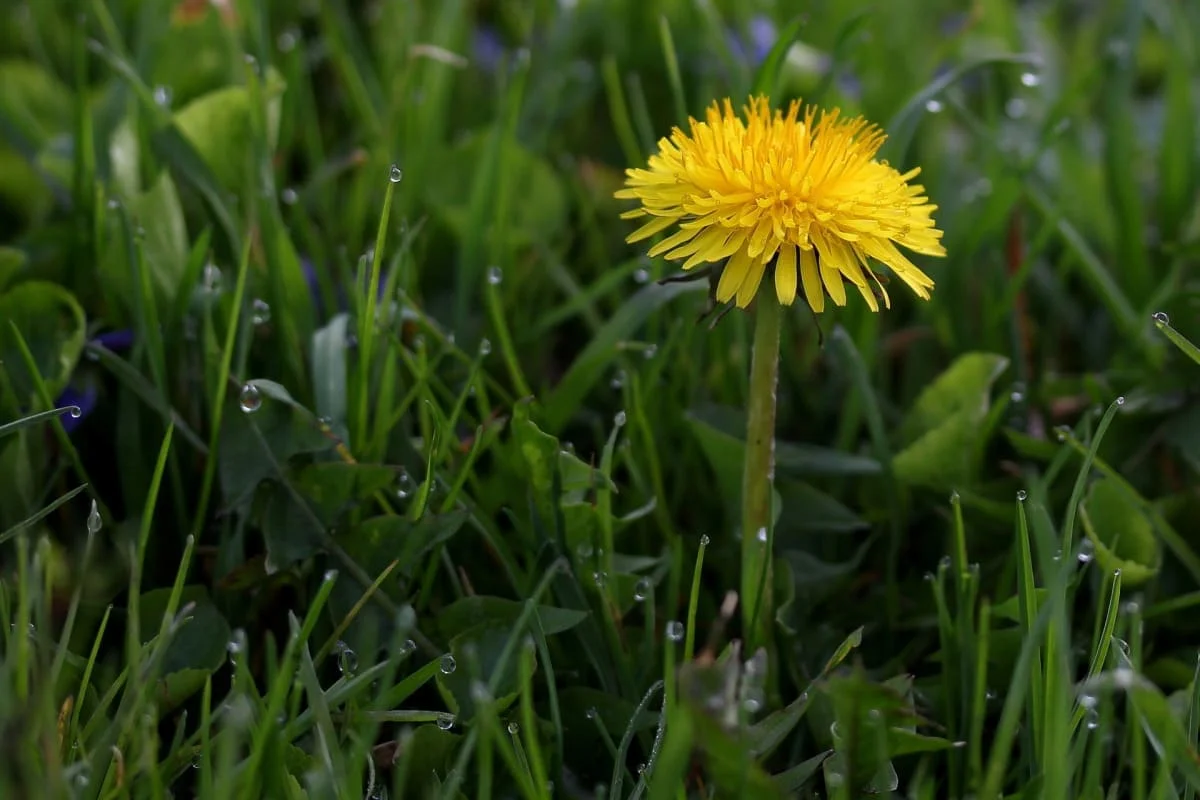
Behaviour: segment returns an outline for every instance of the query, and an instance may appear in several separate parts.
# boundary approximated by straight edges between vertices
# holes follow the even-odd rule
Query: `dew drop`
[[[1121,609],[1121,613],[1128,615],[1136,615],[1140,613],[1140,605],[1138,601],[1134,600],[1130,600],[1122,604]]]
[[[338,655],[338,667],[340,672],[348,677],[353,676],[358,667],[358,657],[355,651],[345,644],[345,642],[339,642],[336,647]]]
[[[616,390],[623,388],[627,379],[626,373],[622,370],[618,370],[613,376],[610,382],[610,387]]]
[[[239,404],[242,411],[248,413],[256,412],[262,406],[262,398],[260,390],[253,384],[246,384],[242,389],[239,398]]]
[[[257,326],[263,325],[269,322],[271,318],[271,310],[269,305],[265,300],[259,299],[255,299],[252,303],[252,323]]]
[[[653,588],[651,581],[647,578],[643,577],[635,584],[634,593],[634,599],[638,602],[643,602],[651,595]]]
[[[684,637],[685,629],[683,623],[677,620],[672,620],[667,623],[665,627],[665,633],[668,639],[673,642],[680,642]]]
[[[114,198],[110,198],[106,203],[106,208],[111,211],[114,211],[120,208],[120,203],[118,199]]]
[[[578,545],[576,549],[576,553],[580,560],[588,560],[594,555],[594,548],[592,544],[587,542],[585,542]]]
[[[89,514],[87,518],[86,525],[87,530],[90,535],[95,535],[99,533],[102,527],[102,519],[98,509],[97,502],[93,499]]]
[[[478,704],[486,704],[492,700],[492,695],[486,684],[479,680],[471,681],[470,690],[470,696],[472,700]]]
[[[329,569],[324,573],[323,578],[324,582],[331,582],[337,579],[338,574],[337,570]]]
[[[503,273],[500,267],[493,265],[488,268],[486,278],[489,285],[499,285],[503,279]]]
[[[454,673],[457,665],[454,657],[450,654],[444,654],[440,660],[440,670],[443,674],[448,675]]]
[[[219,294],[222,290],[223,282],[223,275],[221,269],[214,264],[210,263],[204,267],[202,278],[202,285],[205,292],[211,295]]]
[[[1115,401],[1117,406],[1123,406],[1127,399],[1123,396],[1118,396]]]
[[[73,419],[77,419],[81,418],[82,414],[82,409],[78,406],[72,406],[68,407],[68,415]]]
[[[1090,711],[1085,716],[1087,730],[1094,730],[1098,729],[1100,723],[1099,720],[1099,715],[1094,711]]]
[[[1041,77],[1035,73],[1031,72],[1025,72],[1020,77],[1020,81],[1023,86],[1032,88],[1040,85],[1041,81]]]
[[[756,533],[756,540],[760,543],[765,545],[768,540],[768,532],[766,527],[760,527]]]
[[[1026,490],[1021,489],[1017,491],[1016,496],[1017,501],[1022,503],[1026,501],[1028,496]]]
[[[638,268],[633,275],[634,281],[639,284],[644,284],[648,282],[650,278],[650,274],[648,270],[644,268]]]
[[[1027,104],[1025,100],[1021,98],[1012,98],[1005,104],[1005,111],[1008,116],[1013,119],[1019,119],[1025,116],[1027,109]]]
[[[295,47],[297,43],[298,37],[297,33],[293,30],[289,29],[281,33],[277,39],[277,46],[280,52],[285,53],[291,52]]]
[[[298,199],[298,194],[295,189],[289,187],[282,190],[280,197],[281,201],[286,205],[294,205]]]
[[[1152,318],[1156,325],[1160,326],[1166,326],[1170,324],[1170,319],[1168,313],[1161,311],[1153,313]]]
[[[595,585],[599,588],[605,586],[607,582],[607,574],[603,571],[594,571],[592,577],[592,579]]]
[[[643,352],[643,356],[647,361],[652,359],[656,356],[658,349],[658,345],[651,343],[653,344],[648,345]]]
[[[624,426],[627,421],[627,417],[626,412],[622,410],[623,411],[618,411],[614,417],[614,422],[615,426],[620,427]]]
[[[706,534],[702,534],[699,541],[701,547],[707,547],[711,542],[711,538]]]
[[[512,721],[507,724],[507,730],[510,735],[514,736],[518,735],[519,731],[519,725],[516,721]]]
[[[1022,383],[1015,383],[1011,389],[1010,398],[1011,402],[1016,403],[1022,403],[1025,399],[1025,385]]]
[[[156,105],[165,108],[170,107],[173,93],[170,87],[159,85],[154,88],[153,93],[153,99]]]
[[[489,339],[483,338],[480,343],[479,348],[479,354],[482,356],[488,356],[492,351],[492,345]]]
[[[586,712],[586,717],[590,720],[595,720],[598,716],[598,710],[594,707],[590,707]]]
[[[403,177],[403,171],[398,165],[394,164],[390,166],[389,178],[392,183],[396,184],[402,181]]]
[[[1093,558],[1093,546],[1091,540],[1086,538],[1080,543],[1080,548],[1077,554],[1077,561],[1081,564],[1086,564],[1091,562]]]
[[[1070,435],[1070,428],[1064,425],[1054,427],[1054,432],[1058,441],[1061,442],[1066,442]]]
[[[450,714],[440,714],[436,720],[436,724],[439,729],[443,731],[449,731],[453,728],[455,720],[454,715]]]
[[[933,114],[939,114],[944,108],[943,104],[939,99],[934,98],[929,100],[925,104],[925,108],[928,113]]]

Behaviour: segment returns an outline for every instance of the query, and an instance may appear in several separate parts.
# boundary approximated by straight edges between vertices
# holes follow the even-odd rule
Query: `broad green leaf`
[[[174,118],[176,126],[205,162],[217,180],[225,189],[237,192],[245,185],[252,152],[251,104],[250,90],[244,86],[229,86],[208,93],[192,101],[178,111]],[[273,147],[278,135],[281,98],[285,85],[279,73],[271,67],[262,87],[268,103],[267,114],[269,147]]]
[[[56,78],[32,61],[11,59],[0,62],[0,115],[13,130],[14,134],[20,137],[36,151],[40,150],[51,138],[70,129],[72,120],[73,93]]]
[[[562,231],[568,220],[567,196],[557,174],[548,164],[503,134],[498,156],[515,183],[509,190],[518,201],[513,203],[503,229],[493,229],[486,234],[494,246],[509,248],[552,240]],[[438,180],[428,182],[425,187],[427,199],[450,228],[461,238],[466,235],[473,187],[491,152],[494,130],[484,129],[450,145],[433,157],[433,171]]]
[[[1008,359],[998,355],[983,353],[967,353],[959,358],[919,395],[902,426],[901,435],[907,446],[895,456],[893,463],[896,476],[907,483],[934,489],[948,489],[972,484],[977,473],[983,443],[988,432],[980,429],[989,411],[991,389],[996,379],[1008,365]]]
[[[36,367],[50,394],[55,397],[65,388],[78,361],[84,345],[86,328],[84,312],[72,294],[57,284],[39,281],[28,281],[14,286],[0,296],[0,360],[22,404],[29,402],[34,393],[34,377],[27,371],[13,326],[17,329],[31,353]]]
[[[436,676],[439,693],[460,722],[469,722],[476,714],[476,702],[471,688],[474,680],[487,684],[494,679],[501,655],[514,633],[512,626],[484,621],[451,639],[449,652],[457,665],[451,673],[441,669]],[[517,698],[517,658],[509,658],[492,697],[493,708],[501,714]],[[473,661],[479,671],[472,677]]]
[[[155,689],[155,700],[160,716],[167,714],[201,689],[209,676],[225,663],[230,632],[229,624],[212,602],[203,586],[184,586],[181,596],[180,609],[190,603],[195,603],[186,623],[179,629],[167,646],[161,668],[161,676]],[[158,633],[172,590],[165,588],[150,591],[139,596],[139,614],[142,644],[150,642]]]
[[[513,625],[522,613],[525,603],[498,597],[473,595],[458,600],[438,612],[436,620],[438,628],[447,639],[481,623],[500,625]],[[538,605],[537,612],[543,632],[547,636],[564,632],[573,628],[587,618],[589,612]]]
[[[314,401],[317,414],[332,421],[332,424],[345,424],[347,409],[346,389],[347,385],[347,338],[349,315],[342,313],[334,316],[326,325],[315,332],[312,337],[312,369],[314,389]]]
[[[364,521],[337,538],[340,545],[372,576],[379,574],[394,560],[398,562],[392,580],[411,574],[423,556],[458,533],[466,521],[468,514],[466,510],[459,509],[445,514],[428,513],[415,523],[402,515],[390,515],[373,517]]]
[[[163,169],[150,189],[129,200],[128,205],[134,220],[144,232],[143,247],[143,268],[148,269],[160,308],[168,308],[175,302],[188,261],[189,246],[182,208],[176,188],[169,172]],[[132,279],[125,261],[126,280]]]
[[[1151,520],[1132,496],[1115,480],[1103,478],[1094,483],[1079,508],[1080,518],[1087,536],[1095,550],[1095,557],[1100,567],[1106,571],[1121,570],[1123,587],[1131,587],[1141,585],[1157,574],[1161,566],[1161,548]]]
[[[17,277],[26,264],[27,258],[24,252],[13,247],[0,246],[0,292],[3,292],[7,285]]]
[[[314,415],[301,407],[279,386],[268,381],[250,381],[261,395],[261,404],[255,411],[247,412],[242,410],[237,392],[230,398],[220,436],[218,474],[227,507],[238,507],[249,498],[263,479],[277,476],[278,469],[286,469],[290,459],[297,454],[327,451],[332,445],[317,426]]]
[[[811,780],[821,768],[826,759],[832,755],[833,751],[829,750],[818,754],[783,772],[772,776],[781,791],[790,797],[799,792],[801,788]]]

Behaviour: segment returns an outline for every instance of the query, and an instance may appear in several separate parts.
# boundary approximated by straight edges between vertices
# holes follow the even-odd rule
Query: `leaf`
[[[254,151],[251,112],[251,92],[246,86],[228,86],[202,95],[186,105],[175,114],[174,121],[179,131],[205,162],[220,185],[228,190],[239,192],[245,185],[249,167],[249,158]],[[270,68],[263,84],[263,90],[267,103],[268,147],[273,148],[277,139],[281,99],[285,86],[284,80],[277,70]]]
[[[1142,584],[1157,574],[1161,566],[1161,547],[1152,522],[1136,501],[1118,482],[1108,478],[1101,478],[1094,483],[1079,508],[1080,518],[1086,534],[1095,549],[1095,557],[1100,567],[1106,572],[1121,569],[1123,587],[1134,587]]]
[[[907,483],[934,489],[950,489],[960,485],[969,485],[977,474],[982,444],[987,432],[980,429],[988,414],[991,387],[1009,363],[1006,357],[985,353],[967,353],[959,358],[919,395],[902,426],[900,435],[909,445],[896,455],[893,462],[895,474]]]
[[[438,629],[447,639],[478,624],[510,625],[516,622],[523,610],[525,603],[497,597],[473,595],[458,600],[441,610],[436,619]],[[585,611],[559,608],[539,604],[537,611],[543,633],[548,636],[568,631],[584,621],[589,614]]]
[[[783,510],[776,527],[776,541],[784,543],[790,540],[808,539],[812,533],[845,533],[868,529],[869,524],[836,499],[809,484],[798,481],[780,480],[777,487]]]
[[[493,246],[507,249],[550,240],[566,227],[569,205],[565,191],[557,174],[546,162],[501,132],[498,143],[492,140],[498,133],[492,128],[485,128],[454,142],[433,156],[433,173],[439,177],[426,183],[426,198],[460,240],[467,235],[472,193],[477,177],[486,167],[488,158],[497,158],[515,183],[507,190],[521,200],[511,206],[503,228],[494,228],[488,232]],[[498,152],[491,151],[498,145]]]
[[[450,639],[450,655],[455,659],[456,668],[448,674],[442,669],[435,675],[439,692],[459,722],[467,722],[475,716],[476,704],[471,685],[477,680],[486,684],[494,680],[501,656],[514,632],[511,626],[484,622]],[[500,714],[515,700],[518,694],[516,658],[509,658],[492,697],[493,709]],[[473,673],[473,662],[478,668],[478,673]]]
[[[328,530],[344,514],[393,481],[395,476],[391,468],[379,465],[324,462],[304,466],[291,478],[292,490],[275,486],[268,497],[262,524],[269,562],[276,568],[281,568],[307,558],[324,549]]]
[[[42,67],[31,61],[11,59],[0,62],[0,114],[16,133],[36,151],[45,146],[52,137],[70,129],[72,120],[73,93]]]
[[[249,381],[263,396],[260,408],[250,413],[241,410],[237,396],[230,398],[220,436],[218,472],[227,507],[237,507],[246,502],[263,479],[276,476],[277,469],[285,468],[294,455],[327,451],[332,445],[315,424],[315,417],[296,403],[281,387],[268,381]]]
[[[169,308],[176,299],[188,261],[189,249],[187,233],[182,208],[174,182],[168,170],[163,170],[151,188],[128,201],[128,206],[135,220],[145,232],[143,243],[143,268],[149,269],[152,283],[157,295],[159,308]]]
[[[332,421],[334,425],[345,422],[347,413],[346,389],[347,385],[347,337],[349,314],[341,313],[334,316],[325,326],[314,332],[312,339],[312,363],[314,400],[317,414]]]
[[[391,580],[397,580],[402,576],[412,575],[415,567],[423,556],[458,533],[466,521],[468,513],[465,509],[457,509],[445,514],[427,513],[416,523],[401,515],[377,516],[364,521],[336,540],[369,574],[378,575],[395,559],[398,563]]]
[[[831,448],[778,441],[776,445],[776,468],[778,474],[788,476],[833,476],[874,475],[883,472],[880,463],[873,458],[845,453]],[[706,402],[686,411],[686,417],[693,427],[698,425],[713,429],[727,437],[743,442],[746,428],[746,415],[742,410]]]
[[[180,600],[180,608],[189,603],[195,603],[188,620],[168,643],[161,667],[161,677],[155,690],[155,700],[160,717],[172,711],[203,687],[208,677],[225,663],[230,631],[228,623],[212,602],[203,586],[184,586]],[[141,640],[144,645],[157,636],[172,590],[165,588],[150,591],[139,596],[139,618],[141,622]]]
[[[780,790],[789,796],[793,795],[812,779],[821,768],[826,759],[833,754],[833,750],[827,750],[773,777]]]
[[[547,431],[559,432],[584,403],[584,399],[618,354],[618,342],[631,338],[651,314],[678,296],[707,290],[707,284],[700,282],[661,285],[653,284],[645,286],[624,303],[595,334],[545,401],[545,417]]]
[[[4,290],[8,284],[14,280],[26,266],[27,258],[24,252],[12,247],[0,246],[0,293]]]
[[[51,396],[56,398],[66,386],[84,347],[86,324],[83,310],[72,294],[57,284],[39,281],[27,281],[14,286],[0,296],[0,360],[21,403],[28,403],[35,394],[35,381],[28,371],[12,326],[16,327],[33,357],[33,361]]]
[[[822,689],[832,702],[835,724],[831,730],[835,753],[823,766],[828,790],[832,793],[840,786],[848,785],[852,793],[860,790],[872,793],[896,791],[898,784],[898,777],[891,763],[890,728],[911,723],[916,715],[904,694],[889,686],[870,681],[859,667],[846,675],[830,677],[823,682]]]

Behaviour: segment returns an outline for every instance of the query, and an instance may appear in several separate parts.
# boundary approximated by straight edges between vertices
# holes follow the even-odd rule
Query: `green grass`
[[[1200,501],[1200,359],[1195,266],[1200,255],[1200,6],[1165,2],[922,2],[748,3],[665,0],[231,4],[16,1],[0,32],[0,797],[622,798],[749,797],[1195,798],[1200,787]],[[755,14],[795,45],[780,62],[776,103],[795,96],[869,117],[891,134],[881,158],[922,171],[950,257],[921,264],[938,283],[930,303],[895,290],[892,310],[874,316],[858,301],[819,316],[798,304],[782,320],[771,620],[762,652],[743,648],[741,490],[752,322],[741,312],[701,324],[706,284],[657,284],[676,269],[629,246],[614,189],[670,129],[725,95],[739,103],[760,77]]]

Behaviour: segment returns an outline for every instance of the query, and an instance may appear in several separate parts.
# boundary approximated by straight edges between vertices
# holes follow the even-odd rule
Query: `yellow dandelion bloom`
[[[935,283],[896,248],[899,243],[915,253],[944,257],[945,251],[923,186],[908,183],[920,169],[902,173],[874,157],[887,136],[862,118],[843,119],[837,109],[820,114],[793,101],[786,114],[771,111],[767,98],[751,98],[740,119],[728,99],[707,109],[705,121],[690,120],[690,134],[676,127],[670,138],[662,138],[646,169],[628,169],[625,186],[615,197],[640,201],[640,208],[622,214],[623,218],[651,217],[626,240],[633,243],[677,226],[677,230],[650,249],[649,256],[683,261],[683,270],[725,261],[715,292],[718,302],[749,306],[770,267],[780,303],[792,305],[799,285],[814,312],[823,311],[826,293],[839,306],[846,304],[845,279],[857,288],[873,311],[879,311],[875,288],[889,307],[891,303],[879,277],[869,266],[871,258],[887,266],[919,296],[927,300]]]

